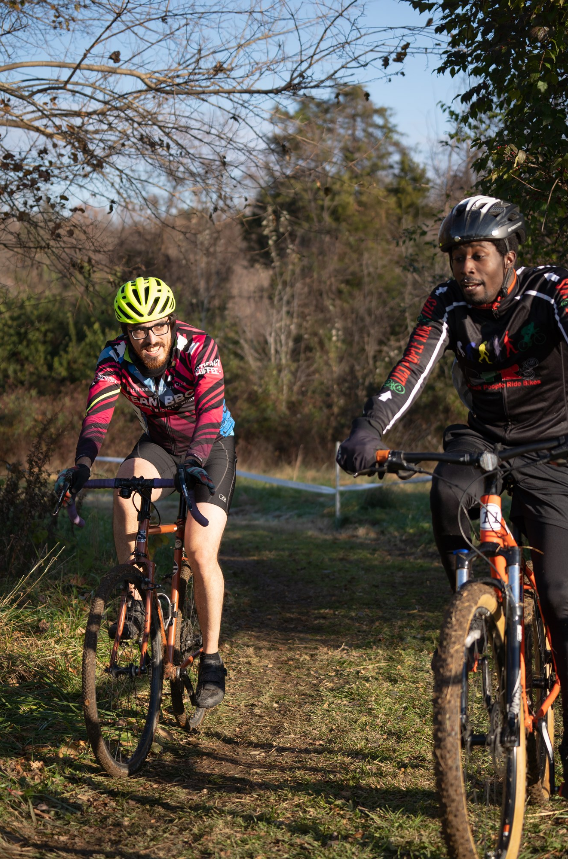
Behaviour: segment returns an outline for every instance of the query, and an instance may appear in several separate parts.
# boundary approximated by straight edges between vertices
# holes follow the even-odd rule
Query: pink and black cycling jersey
[[[216,438],[234,435],[234,421],[225,405],[223,370],[215,341],[203,331],[181,322],[177,322],[172,333],[174,344],[169,364],[161,376],[154,378],[145,373],[139,359],[135,363],[130,352],[127,335],[122,335],[106,344],[98,360],[94,379],[90,388],[86,412],[77,446],[76,459],[86,456],[93,462],[98,454],[112,417],[117,398],[121,393],[133,405],[144,431],[153,441],[175,456],[192,456],[205,463]]]

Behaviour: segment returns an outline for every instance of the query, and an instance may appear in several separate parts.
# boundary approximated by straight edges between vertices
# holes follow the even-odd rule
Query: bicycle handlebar
[[[175,481],[171,479],[164,479],[160,478],[152,479],[138,478],[127,478],[91,479],[84,484],[84,489],[127,489],[134,491],[168,488],[175,488]],[[76,508],[74,496],[66,497],[69,493],[65,490],[61,495],[55,510],[55,515],[59,510],[61,505],[64,501],[70,522],[78,527],[84,527],[85,523],[78,513]],[[194,489],[189,489],[182,482],[182,489],[189,511],[197,523],[204,527],[209,526],[209,521],[198,509],[195,502]]]
[[[568,457],[568,436],[562,436],[551,440],[541,441],[500,450],[497,445],[493,450],[477,452],[450,453],[442,452],[410,452],[391,450],[377,450],[376,455],[377,467],[360,472],[356,475],[370,475],[387,472],[392,473],[407,469],[409,465],[416,464],[427,461],[436,462],[443,462],[459,465],[471,465],[487,472],[496,470],[500,464],[519,456],[534,453],[547,452],[538,459],[543,462]]]
[[[89,489],[112,489],[124,487],[130,488],[134,491],[139,489],[172,488],[176,487],[174,479],[163,479],[159,478],[153,479],[137,478],[119,478],[97,479],[88,480],[83,487]]]

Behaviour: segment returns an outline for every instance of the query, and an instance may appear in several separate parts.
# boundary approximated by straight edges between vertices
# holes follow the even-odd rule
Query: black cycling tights
[[[529,545],[541,551],[532,553],[532,558],[536,582],[544,616],[549,627],[559,677],[563,691],[568,689],[568,519],[567,515],[566,528],[544,523],[533,518],[525,518],[523,528]],[[460,531],[458,520],[459,501],[466,490],[465,502],[471,516],[477,506],[483,487],[482,479],[475,480],[475,472],[471,469],[443,464],[439,464],[436,469],[431,492],[431,505],[434,535],[451,587],[455,590],[455,571],[454,550],[464,548],[465,543]],[[568,692],[563,693],[563,716],[564,732],[568,737]],[[469,523],[462,511],[461,521],[465,533],[469,535]],[[522,511],[523,503],[517,506]]]

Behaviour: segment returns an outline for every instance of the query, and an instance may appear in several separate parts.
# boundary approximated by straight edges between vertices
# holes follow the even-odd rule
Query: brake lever
[[[368,477],[377,476],[382,479],[388,471],[385,464],[378,464],[371,468],[350,474],[353,478],[362,477],[360,476]]]
[[[178,478],[181,490],[189,511],[197,523],[206,528],[209,524],[209,520],[203,516],[197,507],[193,493],[194,492],[188,489],[185,478],[185,470],[182,464],[178,468]]]
[[[77,511],[74,497],[69,491],[71,480],[67,480],[64,484],[61,492],[59,495],[54,509],[52,515],[57,516],[61,508],[64,507],[72,524],[78,527],[84,527],[85,523]]]
[[[71,480],[69,479],[64,482],[62,490],[57,498],[56,504],[52,514],[54,517],[58,514],[66,499],[71,484]]]

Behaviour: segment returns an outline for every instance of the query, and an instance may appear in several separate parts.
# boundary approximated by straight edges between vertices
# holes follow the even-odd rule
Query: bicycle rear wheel
[[[113,670],[109,671],[111,651],[115,640],[109,636],[109,627],[117,621],[121,603],[130,586],[137,589],[145,602],[146,594],[142,576],[130,565],[118,565],[104,577],[93,600],[86,630],[83,657],[83,705],[88,736],[96,758],[109,775],[116,777],[129,776],[139,770],[146,758],[152,744],[160,713],[163,677],[162,642],[158,617],[154,608],[146,658],[142,674],[135,673],[140,664],[141,637],[120,642]]]
[[[553,677],[552,654],[546,636],[545,628],[540,614],[538,598],[535,592],[531,590],[525,593],[525,669],[527,698],[531,715],[535,715],[553,687]],[[527,771],[528,795],[531,802],[538,805],[546,803],[554,791],[554,768],[549,756],[543,735],[539,730],[527,734]],[[544,722],[552,748],[554,748],[554,710],[551,706],[545,715]]]
[[[174,664],[181,665],[187,657],[201,648],[202,640],[194,598],[193,576],[189,563],[183,559],[180,578],[179,605],[181,612],[181,617],[178,621],[176,631],[176,639],[174,657]],[[196,730],[202,723],[206,713],[206,709],[196,707],[194,698],[197,681],[197,668],[192,665],[185,669],[182,678],[170,682],[171,697],[173,713],[177,723],[180,727],[188,731]]]
[[[506,723],[506,675],[505,621],[494,587],[480,583],[471,583],[454,596],[444,619],[434,673],[434,754],[437,785],[440,797],[444,835],[450,857],[457,859],[516,859],[520,846],[524,811],[526,768],[524,727],[520,732],[520,746],[509,746],[502,743],[502,730]]]

